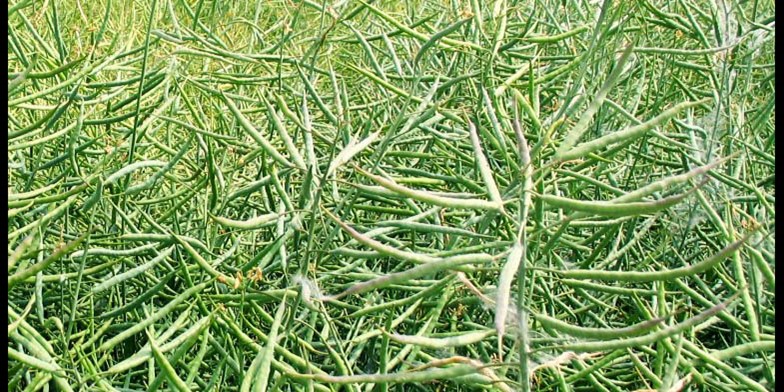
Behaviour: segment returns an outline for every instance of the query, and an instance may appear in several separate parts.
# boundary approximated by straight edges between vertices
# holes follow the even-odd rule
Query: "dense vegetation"
[[[8,320],[9,390],[42,390],[440,391],[445,390],[630,391],[765,391],[775,389],[774,84],[774,3],[766,0],[565,1],[176,0],[98,1],[16,0],[8,4]]]

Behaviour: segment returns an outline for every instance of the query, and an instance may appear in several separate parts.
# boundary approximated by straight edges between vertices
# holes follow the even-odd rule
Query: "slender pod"
[[[633,202],[619,203],[611,201],[585,201],[550,195],[538,195],[539,199],[554,207],[573,211],[611,217],[621,217],[648,214],[652,214],[671,207],[681,202],[695,190],[699,188],[694,187],[691,191],[657,200],[646,202]]]
[[[358,242],[371,248],[382,254],[404,260],[410,261],[421,264],[430,264],[438,262],[448,262],[451,260],[476,260],[473,262],[489,262],[493,260],[492,256],[484,253],[471,254],[442,258],[412,252],[404,251],[388,246],[361,234],[340,220],[330,212],[324,209],[325,214],[338,224],[341,228],[352,236]]]
[[[305,162],[288,133],[283,122],[270,102],[266,98],[262,97],[262,101],[267,109],[268,115],[272,120],[272,123],[283,141],[285,146],[288,151],[290,156],[293,160],[295,165],[301,170],[307,170]]]
[[[176,297],[158,311],[142,321],[125,330],[112,338],[105,341],[98,347],[97,351],[101,351],[105,352],[110,350],[123,341],[140,332],[157,321],[164,317],[176,308],[180,304],[194,295],[200,292],[208,286],[212,282],[204,282],[188,289]]]
[[[377,374],[342,376],[334,376],[323,374],[310,374],[290,373],[286,374],[293,379],[311,380],[328,383],[337,384],[374,383],[422,383],[437,380],[451,379],[478,373],[478,369],[474,366],[461,364],[448,367],[399,373]]]
[[[701,100],[684,102],[671,107],[652,119],[641,124],[630,127],[598,138],[591,141],[580,144],[575,147],[561,153],[555,160],[561,162],[579,159],[590,153],[593,153],[613,144],[624,142],[629,142],[642,136],[647,132],[675,116],[682,111],[686,109],[703,105],[712,101],[712,98],[706,98]]]
[[[232,112],[244,131],[256,141],[272,159],[286,167],[294,167],[294,165],[279,153],[275,148],[252,124],[240,111],[231,99],[224,95],[221,95],[224,101]]]
[[[281,215],[277,213],[270,213],[257,216],[244,221],[234,220],[222,217],[211,215],[212,219],[223,226],[243,230],[251,230],[256,229],[273,224],[279,219]]]
[[[648,345],[685,331],[708,319],[727,308],[730,303],[736,299],[739,294],[738,292],[727,300],[708,309],[678,324],[673,325],[650,334],[631,338],[622,338],[604,341],[595,341],[571,343],[559,346],[538,348],[537,351],[549,349],[564,350],[572,351],[577,353],[588,352],[608,351]]]
[[[476,162],[488,192],[491,201],[498,205],[503,206],[503,200],[493,177],[492,170],[484,153],[483,152],[476,128],[472,122],[468,121],[469,134],[476,158]]]
[[[616,64],[615,67],[593,99],[581,116],[578,121],[566,134],[566,136],[556,152],[555,159],[560,159],[564,153],[570,150],[579,140],[587,129],[591,121],[604,102],[607,95],[616,82],[624,68],[626,62],[631,54],[634,46],[629,44],[623,52]]]
[[[552,317],[543,314],[531,312],[530,314],[539,322],[544,326],[548,327],[575,337],[595,339],[599,340],[606,339],[614,339],[638,336],[658,326],[664,322],[667,317],[662,317],[645,321],[623,328],[591,328],[572,325]]]
[[[431,338],[422,336],[408,335],[403,335],[392,333],[385,333],[392,340],[399,343],[419,346],[431,348],[442,348],[459,347],[477,343],[496,333],[492,328],[491,330],[477,331],[462,333],[458,335],[442,338]]]
[[[353,285],[348,289],[330,298],[336,300],[349,295],[358,294],[373,290],[408,281],[428,275],[444,271],[456,269],[461,266],[471,264],[479,264],[488,263],[487,259],[478,257],[475,255],[465,255],[461,256],[456,256],[419,265],[407,270],[386,275],[361,283]]]
[[[388,180],[382,177],[371,174],[355,166],[358,172],[372,180],[387,189],[408,198],[427,203],[444,207],[453,208],[478,209],[485,210],[501,210],[504,206],[500,203],[477,199],[466,199],[449,197],[436,195],[430,192],[416,190],[405,187],[391,180]]]
[[[74,240],[64,245],[59,247],[50,255],[41,261],[26,269],[19,271],[8,277],[8,291],[10,292],[15,285],[34,275],[38,274],[55,261],[60,259],[71,250],[83,242],[91,233],[87,232]]]
[[[501,352],[503,337],[505,332],[506,320],[510,308],[511,288],[512,282],[517,272],[523,256],[524,252],[523,246],[520,242],[516,242],[512,248],[500,274],[498,284],[498,290],[496,298],[495,316],[494,320],[496,329],[498,336],[498,345],[499,353]]]
[[[190,388],[185,383],[177,374],[176,371],[166,357],[160,350],[149,330],[144,330],[147,334],[151,350],[156,362],[160,367],[175,389],[181,392],[190,392]]]
[[[562,277],[572,279],[588,279],[619,282],[639,282],[670,281],[687,276],[695,275],[709,270],[728,257],[735,253],[750,237],[753,231],[739,240],[727,246],[717,253],[698,263],[688,266],[669,270],[645,272],[637,271],[615,271],[593,270],[578,270],[580,269],[560,271],[555,272]]]
[[[354,139],[351,140],[330,163],[327,172],[327,176],[329,176],[335,172],[337,168],[348,162],[357,154],[365,149],[377,139],[380,134],[379,132],[374,132],[364,139],[358,142]]]
[[[253,387],[253,392],[263,392],[267,390],[270,373],[270,367],[274,354],[274,349],[277,344],[279,328],[280,328],[286,308],[286,298],[285,294],[278,308],[264,348],[260,351],[259,355],[261,359],[258,372]]]
[[[171,246],[163,251],[157,256],[148,262],[114,276],[97,284],[92,288],[91,292],[95,294],[105,290],[120,282],[125,281],[139,275],[153,267],[170,255],[174,251],[174,246]]]
[[[152,167],[165,167],[167,164],[167,162],[156,160],[147,160],[135,162],[126,166],[115,172],[109,176],[104,180],[104,185],[110,185],[112,184],[121,178],[135,171],[143,168]]]

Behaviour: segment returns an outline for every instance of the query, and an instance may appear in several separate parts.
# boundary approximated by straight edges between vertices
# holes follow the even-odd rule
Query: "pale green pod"
[[[165,167],[167,164],[167,162],[156,160],[147,160],[135,162],[120,169],[109,176],[104,180],[104,185],[110,185],[118,180],[123,177],[135,171],[143,168],[152,167]]]
[[[400,343],[432,348],[444,348],[459,347],[477,343],[490,336],[496,333],[494,330],[486,330],[482,331],[475,331],[463,333],[455,336],[440,338],[433,338],[421,336],[393,334],[388,334],[391,340]]]
[[[524,250],[523,246],[520,242],[516,242],[513,246],[504,265],[499,277],[494,320],[496,330],[498,335],[499,344],[499,353],[505,331],[507,315],[508,315],[511,295],[510,293],[513,280],[517,272],[523,256]]]
[[[142,331],[150,325],[164,317],[172,311],[178,305],[201,291],[208,286],[212,282],[206,282],[194,286],[188,289],[179,295],[155,313],[137,324],[136,324],[110,339],[107,340],[96,350],[101,351],[106,351],[110,350],[115,346],[130,337]]]
[[[671,107],[652,119],[640,124],[598,138],[588,142],[583,143],[567,151],[562,152],[556,159],[559,161],[567,161],[577,159],[613,144],[623,142],[628,142],[644,135],[645,133],[677,115],[680,111],[690,108],[706,104],[713,100],[709,98],[701,100],[684,102]]]
[[[270,213],[257,216],[244,221],[234,220],[228,218],[213,216],[212,217],[215,221],[223,226],[243,230],[251,230],[261,228],[275,223],[279,219],[281,215],[277,213]]]
[[[539,195],[538,198],[551,206],[567,210],[611,217],[621,217],[648,214],[652,214],[671,207],[679,203],[691,193],[689,191],[684,193],[653,201],[645,202],[634,202],[618,203],[610,201],[585,201],[550,195]]]
[[[576,270],[556,271],[557,274],[565,278],[578,279],[588,279],[619,282],[619,281],[632,282],[670,281],[683,277],[698,274],[709,270],[722,261],[736,252],[750,236],[751,232],[741,239],[725,247],[724,249],[700,262],[689,266],[662,271],[652,271],[648,272],[634,271],[616,271],[594,270]]]
[[[286,167],[293,167],[295,166],[279,153],[275,148],[252,124],[240,111],[231,99],[230,99],[224,95],[223,98],[225,102],[245,132],[251,136],[275,161]]]
[[[469,135],[474,151],[477,165],[488,192],[491,201],[496,204],[503,206],[503,200],[493,177],[492,170],[482,149],[479,137],[476,129],[473,123],[469,121],[468,124]]]
[[[105,290],[120,282],[127,280],[139,275],[152,268],[162,261],[172,253],[175,247],[171,246],[166,249],[157,256],[148,262],[140,265],[122,273],[112,276],[112,277],[97,284],[92,288],[91,292],[95,294]]]
[[[372,132],[368,137],[358,142],[354,139],[351,140],[330,163],[327,172],[327,176],[333,175],[338,168],[348,162],[357,154],[365,149],[377,139],[381,132]]]
[[[427,203],[444,207],[453,208],[478,209],[485,210],[501,210],[504,204],[478,199],[464,199],[441,196],[429,192],[411,189],[400,185],[395,182],[369,173],[359,168],[356,168],[358,172],[369,178],[385,188],[408,198]]]

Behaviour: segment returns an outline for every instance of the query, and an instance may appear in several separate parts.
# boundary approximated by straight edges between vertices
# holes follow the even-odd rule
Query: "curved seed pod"
[[[281,215],[277,213],[268,213],[270,214],[265,214],[243,221],[234,220],[217,216],[211,215],[212,219],[223,226],[243,230],[249,230],[256,229],[275,223]]]
[[[577,159],[613,144],[623,142],[627,142],[640,137],[650,130],[672,118],[680,112],[685,109],[706,104],[712,100],[712,98],[707,98],[697,101],[691,101],[678,104],[667,110],[650,120],[641,124],[633,126],[617,132],[609,134],[585,143],[578,145],[570,150],[561,153],[557,160],[562,162]]]
[[[463,260],[472,260],[477,263],[484,262],[489,262],[493,260],[492,255],[481,253],[471,254],[467,254],[445,258],[441,258],[428,255],[405,251],[383,244],[375,240],[361,234],[340,220],[327,210],[323,210],[327,216],[334,221],[344,230],[352,236],[358,242],[371,248],[385,255],[425,265],[440,262],[449,262],[449,260],[460,262]]]
[[[172,311],[181,303],[198,293],[208,286],[212,282],[204,282],[190,288],[182,293],[149,317],[127,329],[112,338],[105,341],[97,350],[104,352],[108,351],[118,344],[132,336],[140,332],[157,321],[164,317]]]
[[[438,32],[433,35],[424,43],[415,56],[413,63],[418,65],[420,60],[426,51],[435,44],[442,38],[450,34],[458,29],[467,23],[473,20],[473,18],[465,18],[467,19],[462,19],[445,28],[444,30]]]
[[[62,369],[57,366],[56,365],[26,354],[16,350],[8,346],[8,358],[15,360],[26,365],[46,372],[59,374],[63,375]]]
[[[124,194],[133,195],[144,190],[152,188],[157,180],[158,180],[171,170],[174,166],[187,152],[190,147],[192,138],[189,138],[183,145],[177,153],[163,168],[159,170],[142,183],[131,186],[124,191]]]
[[[190,256],[196,261],[199,266],[212,276],[218,279],[220,282],[228,284],[235,288],[239,287],[240,281],[230,276],[225,275],[219,272],[202,257],[190,244],[182,239],[180,235],[175,235],[174,237],[179,244],[184,247]]]
[[[17,208],[9,208],[7,213],[7,217],[10,218],[14,217],[19,214],[31,208],[34,204],[34,200],[30,200],[21,206]]]
[[[664,281],[668,281],[687,276],[698,274],[706,271],[712,268],[720,262],[734,253],[749,239],[753,231],[739,240],[731,244],[712,256],[696,264],[684,267],[662,271],[643,272],[637,271],[613,271],[591,270],[578,270],[554,271],[559,275],[565,278],[578,279],[589,279],[609,281],[641,282]]]
[[[93,192],[85,201],[81,208],[82,213],[88,212],[93,206],[97,204],[100,200],[103,194],[103,182],[99,177],[97,180],[96,188]]]
[[[591,328],[572,325],[552,317],[542,314],[534,313],[530,313],[533,317],[543,325],[575,337],[597,339],[616,339],[637,336],[642,334],[654,328],[664,322],[667,317],[662,317],[641,322],[637,324],[622,328]]]
[[[158,346],[160,352],[165,353],[177,348],[187,340],[200,335],[210,326],[213,320],[213,315],[210,314],[200,319],[185,331],[167,343],[163,343],[173,335],[179,327],[177,327],[180,323],[174,322],[173,327],[168,329],[164,333],[157,337],[156,341],[161,342]],[[142,364],[147,361],[152,357],[152,351],[150,346],[150,341],[132,356],[122,361],[115,364],[107,370],[107,374],[115,374],[124,372]],[[185,322],[186,318],[182,320]]]
[[[171,254],[174,250],[174,246],[171,246],[148,262],[112,277],[99,283],[92,288],[91,292],[95,294],[105,290],[120,282],[130,279],[141,274],[151,268],[152,268]]]
[[[495,204],[503,206],[503,200],[493,177],[491,168],[483,152],[476,128],[473,123],[469,121],[468,123],[469,135],[473,146],[477,164],[491,200]]]
[[[489,210],[500,210],[504,207],[500,203],[477,199],[466,199],[454,198],[436,195],[430,192],[415,190],[402,186],[393,181],[369,173],[355,166],[358,172],[374,181],[385,188],[408,198],[427,203],[444,207]]]
[[[625,49],[613,70],[592,101],[583,113],[576,124],[568,131],[564,140],[556,152],[555,159],[561,159],[563,154],[570,150],[579,140],[587,129],[591,121],[600,108],[610,90],[615,84],[617,80],[624,68],[626,62],[631,54],[633,49],[633,45],[629,45]]]
[[[274,350],[278,342],[278,332],[282,322],[286,307],[286,298],[285,294],[276,312],[276,313],[266,344],[259,354],[261,361],[259,365],[259,370],[254,381],[253,390],[255,392],[263,392],[267,390],[267,386],[270,374],[271,363],[274,356]]]
[[[287,376],[295,379],[310,380],[327,383],[340,384],[371,383],[421,383],[436,380],[452,379],[458,377],[478,373],[478,369],[474,366],[462,364],[459,364],[452,367],[431,369],[401,373],[377,374],[342,376],[334,376],[323,374],[311,374],[287,373]]]
[[[517,241],[513,246],[499,277],[498,290],[495,311],[495,326],[498,336],[499,354],[501,350],[503,338],[505,331],[506,321],[509,309],[511,285],[515,275],[517,273],[524,251],[522,244]]]
[[[411,335],[401,335],[393,333],[392,334],[385,332],[393,341],[404,344],[414,345],[431,348],[445,348],[465,346],[479,342],[497,332],[491,329],[489,330],[468,332],[453,336],[442,338],[433,338]]]
[[[294,162],[297,167],[303,171],[308,170],[304,160],[292,140],[283,122],[278,115],[276,109],[267,99],[262,96],[262,101],[267,109],[268,111],[268,115],[272,120],[274,126],[283,141],[285,146]]]
[[[357,154],[366,148],[376,140],[380,134],[378,131],[371,134],[363,140],[358,142],[352,139],[340,152],[332,161],[327,171],[327,177],[334,173],[337,168],[348,162]]]
[[[473,264],[485,264],[493,258],[476,257],[479,255],[469,254],[442,259],[417,266],[407,270],[387,275],[357,284],[342,292],[332,297],[332,299],[338,299],[350,295],[363,293],[372,290],[389,286],[439,272],[448,270],[452,270],[464,265]]]
[[[156,160],[147,160],[135,162],[122,168],[111,175],[104,180],[104,185],[109,185],[115,182],[124,176],[129,174],[133,171],[148,167],[163,167],[167,165],[167,162]]]
[[[295,166],[279,153],[272,145],[251,123],[240,111],[231,99],[223,95],[222,98],[236,118],[243,130],[253,138],[273,159],[282,165],[288,167],[293,167]]]
[[[585,201],[550,195],[538,195],[540,199],[551,206],[563,209],[611,217],[621,217],[655,213],[673,206],[685,199],[692,192],[686,192],[681,194],[672,196],[658,200],[647,202],[637,202],[617,203],[609,201]]]
[[[156,362],[166,375],[170,382],[170,385],[174,385],[175,389],[181,392],[190,392],[190,388],[185,383],[177,374],[176,371],[166,357],[161,351],[155,341],[155,339],[149,331],[150,330],[144,330],[147,334],[151,350]]]
[[[23,200],[33,198],[57,187],[61,185],[61,181],[57,181],[51,184],[31,191],[19,193],[11,193],[11,188],[9,188],[9,192],[7,196],[7,201],[12,201]]]
[[[56,249],[53,253],[43,260],[22,271],[18,271],[14,274],[8,277],[8,291],[10,291],[15,285],[36,274],[42,271],[53,262],[59,259],[86,239],[89,233],[84,233],[79,237],[65,245]]]
[[[702,312],[697,315],[682,322],[671,326],[650,334],[631,338],[622,338],[604,341],[599,341],[581,342],[552,347],[545,347],[539,348],[536,350],[554,349],[559,350],[572,351],[578,353],[587,352],[608,351],[641,346],[651,344],[671,336],[681,333],[726,309],[729,304],[737,298],[740,293],[739,291],[726,301],[716,305]]]
[[[91,248],[89,249],[76,251],[70,254],[68,258],[74,259],[82,256],[86,254],[88,256],[108,256],[112,257],[135,256],[146,254],[147,251],[155,249],[160,244],[154,243],[150,243],[138,247],[126,249]]]

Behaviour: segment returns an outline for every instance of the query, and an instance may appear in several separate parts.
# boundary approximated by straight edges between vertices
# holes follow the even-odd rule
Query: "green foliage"
[[[775,389],[775,266],[774,5],[772,1],[432,1],[185,1],[15,1],[8,4],[8,390],[105,390],[380,391],[399,390],[604,391],[657,390],[766,391]]]

